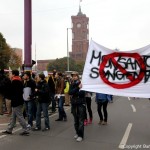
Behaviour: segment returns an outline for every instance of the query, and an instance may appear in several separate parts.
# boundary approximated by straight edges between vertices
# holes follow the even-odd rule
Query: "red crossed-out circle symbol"
[[[99,72],[100,76],[103,81],[110,86],[114,87],[112,88],[121,89],[128,88],[134,86],[140,82],[141,82],[143,78],[145,75],[146,68],[143,58],[137,53],[117,53],[115,52],[104,56],[101,65],[100,63]],[[126,77],[132,82],[122,84],[118,84],[110,82],[107,78],[106,78],[104,69],[106,65],[109,60],[111,60],[114,65],[114,66],[118,68],[122,74],[126,75]],[[138,63],[139,64],[140,70],[138,77],[136,78],[133,77],[132,74],[131,74],[125,70],[126,69],[122,67],[115,59],[115,57],[130,57],[135,59]]]

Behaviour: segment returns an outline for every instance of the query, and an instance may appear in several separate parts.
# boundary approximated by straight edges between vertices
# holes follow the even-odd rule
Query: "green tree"
[[[6,42],[6,39],[4,38],[2,33],[0,33],[0,69],[8,69],[10,67],[14,68],[18,68],[20,64],[21,60],[19,60],[18,56],[16,54]]]
[[[84,73],[83,72],[85,62],[83,61],[78,61],[76,64],[76,68],[78,69],[76,69],[79,73],[80,74]]]
[[[4,69],[7,68],[8,68],[8,64],[10,59],[10,54],[11,50],[10,47],[6,42],[6,40],[0,32],[0,68]]]
[[[62,57],[64,58],[58,58],[60,59],[57,58],[56,60],[49,62],[48,67],[47,65],[47,70],[50,71],[54,70],[55,69],[58,71],[64,72],[67,71],[67,57]],[[83,72],[84,62],[85,61],[75,62],[73,59],[69,58],[69,70],[74,71],[74,70],[80,72],[78,73],[82,73]]]
[[[11,69],[15,69],[20,67],[21,62],[21,58],[18,56],[17,55],[14,50],[11,50],[10,58],[9,61],[8,65]]]

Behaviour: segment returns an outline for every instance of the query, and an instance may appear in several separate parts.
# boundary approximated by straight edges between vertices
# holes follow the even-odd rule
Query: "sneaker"
[[[42,129],[43,132],[46,131],[50,130],[50,128],[46,128]]]
[[[78,142],[80,142],[84,139],[82,137],[78,137],[76,140]]]
[[[64,117],[64,121],[67,121],[67,117]]]
[[[33,128],[33,131],[38,131],[42,129],[40,128],[37,127]]]
[[[54,121],[63,121],[63,119],[59,119],[59,118]]]
[[[55,113],[56,111],[56,109],[54,109],[54,111],[53,109],[51,113]]]
[[[29,135],[29,132],[28,131],[24,131],[19,134],[21,135]]]
[[[88,122],[85,118],[84,122],[84,126],[87,126],[88,124]]]
[[[107,122],[105,121],[101,123],[103,124],[101,125],[107,125]]]
[[[74,137],[76,140],[78,137],[77,133]]]
[[[98,124],[101,125],[103,122],[101,119]]]
[[[5,134],[12,134],[12,132],[6,130],[1,133]]]
[[[31,125],[29,123],[27,126],[28,130],[31,130]]]

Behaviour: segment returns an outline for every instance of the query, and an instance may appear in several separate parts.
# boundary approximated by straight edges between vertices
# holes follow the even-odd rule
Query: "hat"
[[[74,71],[70,74],[73,75],[77,75],[78,77],[79,73],[77,71]]]

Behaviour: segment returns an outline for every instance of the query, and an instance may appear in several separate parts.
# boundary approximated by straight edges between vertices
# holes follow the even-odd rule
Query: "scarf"
[[[12,78],[12,82],[13,80],[17,80],[21,81],[21,78],[19,76],[15,76]]]

